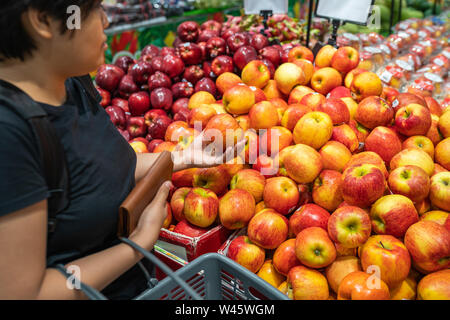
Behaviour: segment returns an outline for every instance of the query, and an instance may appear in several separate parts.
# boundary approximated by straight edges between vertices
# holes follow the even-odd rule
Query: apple
[[[340,142],[336,141],[328,141],[319,151],[322,161],[323,165],[323,169],[334,170],[342,173],[345,167],[352,157],[352,153],[350,151],[345,145]]]
[[[149,110],[150,106],[150,98],[148,93],[143,91],[131,94],[129,100],[128,98],[128,103],[131,115],[134,116],[141,116],[143,115]]]
[[[152,107],[158,109],[168,110],[171,108],[173,101],[173,95],[171,90],[167,88],[156,88],[151,92],[150,99]]]
[[[157,71],[149,77],[148,82],[149,91],[151,91],[157,88],[163,87],[167,88],[171,88],[172,84],[171,78],[162,72],[158,71]]]
[[[433,160],[434,156],[435,150],[433,142],[427,137],[423,136],[412,136],[403,141],[402,145],[402,149],[411,148],[417,148],[422,150],[428,153]]]
[[[169,141],[165,141],[159,144],[154,148],[153,153],[158,153],[162,152],[167,151],[171,152],[175,150],[176,144],[176,143]]]
[[[299,193],[298,188],[294,181],[287,177],[275,177],[267,179],[264,189],[263,194],[263,199],[266,206],[273,209],[282,215],[286,215],[290,213],[296,209],[297,204],[299,200]]]
[[[183,187],[176,189],[172,196],[170,202],[171,207],[173,216],[179,222],[184,220],[185,219],[184,214],[184,206],[186,197],[192,188],[188,187]]]
[[[225,72],[225,73],[220,74],[216,80],[216,86],[220,93],[224,93],[229,89],[240,83],[243,83],[241,78],[237,75],[233,73],[229,72]]]
[[[296,237],[295,252],[298,259],[304,265],[311,268],[322,268],[331,264],[336,258],[336,250],[326,231],[319,227],[309,227],[299,232]]]
[[[275,249],[288,238],[288,221],[285,217],[273,210],[267,209],[253,216],[248,224],[247,231],[248,236],[251,241],[262,248],[267,249]]]
[[[103,89],[99,87],[96,87],[96,89],[100,95],[102,99],[99,104],[104,108],[111,105],[112,103],[111,98],[111,94],[110,92]]]
[[[329,297],[329,289],[328,285],[327,280],[321,273],[316,270],[310,269],[303,266],[294,266],[289,272],[287,278],[288,295],[292,297],[293,300],[327,300]]]
[[[229,37],[226,40],[228,46],[231,52],[236,52],[240,47],[249,45],[250,40],[246,33],[240,32],[233,34]]]
[[[358,102],[360,102],[366,98],[372,96],[379,96],[382,94],[382,90],[383,86],[381,81],[377,74],[372,72],[366,71],[355,76],[352,82],[350,89],[352,92],[352,97]]]
[[[355,120],[363,125],[369,129],[373,129],[379,126],[386,126],[391,124],[394,117],[394,113],[393,109],[389,106],[385,100],[379,97],[375,96],[371,96],[362,100],[358,105],[355,116]]]
[[[202,62],[202,49],[196,44],[192,42],[186,42],[179,45],[178,45],[176,49],[178,53],[185,65],[196,65]]]
[[[447,170],[450,170],[450,137],[449,137],[437,143],[435,150],[435,161]]]
[[[339,48],[333,55],[331,61],[331,67],[344,74],[348,73],[348,72],[357,67],[360,61],[359,52],[355,48],[348,46],[344,46]]]
[[[355,77],[360,74],[368,71],[368,70],[360,68],[357,68],[352,70],[346,74],[344,80],[344,84],[346,88],[351,89],[351,86]],[[353,96],[352,93],[351,96]],[[351,94],[351,91],[350,92]]]
[[[306,113],[297,123],[293,131],[293,139],[296,144],[305,144],[312,147],[316,149],[320,149],[331,138],[333,130],[333,123],[331,118],[328,114],[318,111]]]
[[[271,102],[267,101],[262,101],[257,103],[250,107],[248,113],[250,120],[250,127],[258,131],[261,129],[268,129],[277,125],[279,118],[277,110]]]
[[[194,127],[195,123],[200,123],[202,129],[205,128],[208,122],[211,118],[217,114],[214,108],[213,108],[209,105],[205,104],[190,110],[187,119],[189,126]]]
[[[217,195],[220,196],[227,192],[229,183],[231,178],[228,174],[223,167],[217,166],[216,167],[202,168],[193,174],[193,178],[192,183],[193,187],[198,187],[210,190]]]
[[[226,42],[223,38],[219,37],[211,37],[206,43],[206,49],[207,55],[209,59],[213,59],[219,56],[224,55],[226,54],[227,50],[227,46]]]
[[[266,59],[270,61],[273,65],[275,68],[279,66],[281,59],[280,50],[273,46],[266,46],[258,51],[259,55],[263,60]]]
[[[217,76],[218,76],[226,72],[232,72],[234,69],[233,59],[230,57],[226,55],[221,55],[219,56],[218,56],[212,60],[211,65],[212,72]]]
[[[303,205],[297,210],[293,213],[289,219],[289,230],[292,235],[297,236],[299,232],[307,228],[314,227],[319,227],[327,231],[328,222],[330,215],[326,210],[316,204],[312,203],[308,203]]]
[[[372,164],[378,167],[383,173],[386,179],[388,179],[389,175],[384,162],[381,157],[377,154],[373,152],[369,151],[365,151],[352,155],[352,157],[344,169],[344,170],[348,168],[353,166],[357,166],[363,164]]]
[[[282,284],[285,280],[286,277],[279,273],[275,268],[271,259],[267,259],[257,273],[258,276],[276,288]]]
[[[276,249],[273,255],[273,265],[278,272],[286,277],[290,269],[296,266],[301,265],[300,261],[297,258],[295,254],[295,239],[288,239],[279,245]]]
[[[189,99],[188,108],[192,109],[199,106],[203,104],[211,104],[216,103],[216,99],[215,98],[211,93],[204,91],[198,91],[193,94]]]
[[[219,201],[219,216],[221,224],[226,228],[230,230],[240,229],[246,227],[250,220],[253,216],[255,212],[255,201],[252,195],[248,191],[241,189],[232,189],[225,194]]]
[[[373,278],[374,276],[362,271],[354,271],[345,276],[342,280],[339,286],[338,291],[338,300],[390,300],[390,293],[389,288],[386,283],[378,278]]]
[[[342,183],[342,175],[340,172],[332,170],[323,170],[315,180],[313,187],[312,195],[314,203],[315,203],[329,211],[333,211],[343,202],[341,185]]]
[[[117,91],[118,89],[118,95],[124,99],[128,99],[131,94],[139,91],[139,87],[134,83],[133,79],[130,74],[129,76],[128,74],[123,77],[122,78],[120,82]]]
[[[162,71],[167,74],[170,78],[173,78],[183,73],[184,71],[185,65],[182,59],[179,57],[175,55],[165,55],[164,57],[163,55],[162,66]]]
[[[333,127],[332,135],[330,141],[336,141],[341,143],[351,152],[355,152],[360,146],[358,138],[356,134],[352,128],[348,125],[346,124],[342,124]]]
[[[299,104],[304,105],[308,107],[313,111],[320,111],[325,112],[324,110],[320,110],[321,105],[327,102],[327,100],[325,96],[317,92],[312,92],[304,95],[300,101]]]
[[[408,165],[414,165],[422,168],[430,177],[433,173],[434,169],[434,163],[430,156],[424,151],[420,149],[414,148],[408,148],[402,150],[393,157],[390,162],[390,169],[395,170],[396,168]]]
[[[324,67],[315,71],[311,79],[311,86],[315,91],[320,93],[326,95],[334,89],[342,85],[342,77],[340,73],[336,70],[332,68],[328,67]]]
[[[329,285],[332,290],[336,293],[338,292],[339,286],[343,279],[349,274],[356,271],[361,271],[360,261],[357,257],[353,256],[338,256],[335,261],[326,268],[325,273]]]
[[[172,183],[176,188],[187,187],[193,187],[192,183],[195,172],[196,173],[201,169],[197,168],[188,168],[190,169],[186,169],[174,172],[171,179]]]
[[[432,204],[437,207],[441,209],[446,211],[450,211],[450,172],[441,172],[432,176],[430,182],[430,192],[429,196]]]
[[[450,214],[444,211],[436,210],[432,210],[434,211],[429,211],[420,216],[420,220],[434,221],[435,222],[445,227],[445,224]]]
[[[386,181],[383,173],[376,165],[364,163],[360,165],[352,166],[346,169],[343,174],[342,193],[344,201],[350,205],[357,206],[364,208],[369,206],[382,196],[384,194],[386,187]]]
[[[263,194],[266,182],[265,178],[259,171],[252,169],[242,169],[235,174],[232,178],[230,184],[230,190],[236,189],[240,189],[248,191],[254,198],[255,202],[258,203],[263,199]]]
[[[180,135],[181,134],[185,134],[187,133],[189,129],[189,125],[184,121],[172,121],[167,128],[164,139],[167,141],[170,141],[177,142]]]
[[[249,44],[257,50],[258,52],[269,45],[269,41],[267,37],[259,33],[255,33],[250,37]]]
[[[337,49],[330,45],[326,45],[320,49],[317,53],[315,59],[315,66],[319,68],[321,68],[330,67],[332,59],[337,50]]]
[[[147,126],[146,126],[144,117],[131,117],[128,119],[127,126],[127,130],[130,134],[130,138],[140,137],[144,137],[147,132]]]
[[[427,107],[430,111],[430,113],[435,115],[439,117],[442,115],[443,110],[440,104],[432,97],[424,97]]]
[[[417,285],[417,281],[415,275],[414,277],[413,272],[410,272],[409,276],[398,285],[395,287],[390,289],[390,292],[391,300],[416,300]]]
[[[186,42],[196,42],[199,36],[200,31],[200,27],[198,23],[194,21],[186,21],[177,26],[177,34],[181,41]]]
[[[187,221],[199,227],[206,228],[213,224],[216,219],[218,213],[219,201],[216,195],[213,191],[202,188],[195,187],[189,191],[185,198],[185,204],[183,213]]]
[[[351,128],[355,133],[360,143],[360,145],[365,142],[365,140],[369,134],[370,133],[369,129],[366,128],[355,120],[351,119],[349,122],[349,125]]]
[[[98,68],[97,73],[95,79],[95,83],[101,88],[111,93],[115,91],[119,85],[122,78],[125,74],[123,70],[115,65],[109,64],[103,64]]]
[[[254,86],[261,89],[265,87],[271,78],[269,68],[260,60],[253,60],[248,63],[242,70],[241,77],[242,81],[249,86]]]
[[[123,70],[125,74],[127,74],[129,70],[130,67],[136,63],[136,61],[132,58],[128,56],[121,56],[117,58],[118,59],[114,62],[114,66],[115,65]],[[142,52],[144,52],[143,50]]]
[[[284,63],[279,66],[276,70],[274,76],[274,80],[276,81],[277,87],[284,95],[289,95],[294,87],[298,85],[302,85],[306,84],[306,79],[305,74],[301,68],[295,64],[287,62],[289,63]]]
[[[391,235],[399,238],[403,237],[409,227],[413,224],[420,220],[413,202],[408,198],[402,195],[395,194],[393,195],[387,195],[380,198],[373,204],[370,212],[370,216],[372,223],[372,227],[375,233],[380,234]]]
[[[312,62],[306,59],[299,59],[294,61],[293,62],[293,63],[300,67],[303,71],[305,75],[305,84],[309,84],[313,74],[314,74],[314,66]]]
[[[322,163],[320,154],[316,150],[309,146],[302,144],[298,144],[294,146],[293,145],[291,151],[288,151],[287,154],[283,160],[286,171],[289,177],[298,183],[312,183],[322,170]],[[287,149],[286,147],[283,151]]]
[[[294,104],[300,103],[304,96],[310,93],[314,93],[315,91],[309,87],[301,85],[299,85],[294,87],[290,93],[289,92],[288,103],[289,105]],[[270,80],[269,83],[270,85]]]
[[[409,227],[404,238],[404,243],[408,250],[412,258],[415,267],[422,273],[426,274],[449,268],[450,264],[450,233],[445,227],[433,221],[422,220]]]
[[[450,136],[450,109],[446,108],[443,113],[439,118],[438,127],[441,133],[444,138],[449,138]]]
[[[117,127],[122,128],[120,129],[125,129],[127,122],[126,116],[125,113],[122,108],[113,105],[105,108],[106,114],[107,112],[109,116],[112,123]]]
[[[400,108],[405,107],[410,104],[418,104],[424,106],[422,107],[427,107],[427,104],[424,98],[418,95],[406,92],[403,92],[396,95],[394,100],[392,102],[392,107],[394,108],[394,112],[397,112]]]
[[[281,121],[281,125],[285,128],[292,132],[294,130],[295,126],[300,118],[307,113],[312,111],[313,110],[309,107],[302,104],[292,104],[288,106],[288,107],[284,112]]]
[[[149,142],[147,146],[149,152],[152,153],[153,153],[155,148],[160,144],[164,142],[164,140],[160,139],[153,139],[150,141]]]
[[[193,85],[195,85],[200,79],[204,78],[205,74],[202,68],[197,65],[193,65],[186,67],[184,72],[183,74],[183,78]]]
[[[354,206],[348,206],[348,205],[339,208],[333,212],[328,221],[327,229],[330,237],[334,242],[339,244],[346,248],[355,248],[364,244],[370,236],[371,232],[371,222],[368,213],[361,208]]]
[[[417,286],[417,300],[450,300],[450,270],[446,269],[432,273],[427,275],[421,279]]]
[[[155,118],[152,121],[146,122],[148,124],[148,128],[147,131],[153,139],[159,139],[164,140],[167,129],[173,121],[167,116],[160,115]]]
[[[395,116],[395,126],[398,131],[402,134],[406,136],[422,135],[426,135],[431,126],[431,115],[428,109],[418,104],[410,104],[406,106],[399,108]]]
[[[285,148],[291,145],[293,140],[291,131],[283,127],[279,126],[276,126],[271,128],[264,131],[260,136],[260,144],[261,152],[270,156],[275,155]]]
[[[449,171],[440,165],[436,163],[435,164],[435,168],[432,175],[434,175],[441,172],[446,172]]]
[[[395,194],[400,194],[407,197],[416,203],[424,200],[428,196],[430,188],[430,180],[428,174],[422,169],[414,165],[406,165],[408,166],[399,167],[391,171],[388,181],[389,186],[391,191]]]
[[[233,55],[233,60],[234,64],[238,67],[239,70],[242,70],[250,61],[257,60],[257,52],[252,46],[246,45],[243,46],[238,48]]]
[[[396,133],[392,129],[383,126],[379,126],[374,128],[366,139],[364,147],[366,151],[376,152],[386,163],[390,163],[391,159],[402,150],[402,144]]]
[[[241,141],[244,136],[243,130],[239,126],[239,125],[233,116],[227,113],[222,113],[214,116],[209,120],[206,126],[205,131],[205,138],[211,140],[211,142],[215,142],[220,145],[220,139],[223,146],[223,150],[225,150],[227,146],[234,145],[239,141]],[[219,139],[219,141],[216,141],[216,138]]]
[[[252,242],[248,236],[241,235],[232,240],[228,248],[227,257],[238,263],[250,271],[256,273],[261,268],[264,263],[265,259],[265,250]]]
[[[252,168],[257,171],[261,173],[266,179],[272,177],[276,175],[278,170],[278,167],[274,165],[274,159],[266,155],[262,154],[263,155],[259,155],[254,164],[252,164]]]
[[[308,48],[304,46],[296,46],[291,49],[290,50],[288,54],[288,61],[291,62],[295,62],[296,60],[305,59],[311,62],[315,61],[314,60],[314,56],[312,51]]]
[[[192,84],[188,82],[182,81],[183,82],[178,82],[172,85],[171,90],[172,96],[174,101],[175,100],[181,98],[188,98],[194,93],[194,89]],[[173,105],[171,104],[169,108]],[[168,88],[163,88],[166,89]]]
[[[213,20],[208,20],[203,23],[202,22],[201,27],[200,25],[201,30],[205,30],[209,29],[210,30],[214,30],[218,32],[220,32],[222,29],[222,25],[220,22]]]
[[[351,92],[347,87],[343,86],[340,86],[333,89],[333,90],[329,92],[329,94],[328,98],[335,98],[339,99],[344,98],[351,98]]]
[[[237,85],[227,90],[223,95],[222,102],[227,112],[236,115],[247,114],[251,108],[255,105],[255,95],[251,89],[246,85]]]
[[[157,56],[153,58],[152,59],[150,63],[154,72],[158,72],[156,71],[162,72],[162,66],[163,56]]]
[[[141,141],[130,141],[129,143],[132,148],[137,154],[140,153],[148,153],[148,149],[146,144]]]

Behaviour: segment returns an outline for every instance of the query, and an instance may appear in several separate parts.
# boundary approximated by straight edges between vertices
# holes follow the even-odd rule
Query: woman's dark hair
[[[61,35],[67,31],[66,22],[70,15],[67,11],[68,7],[75,5],[79,7],[83,18],[85,18],[94,7],[101,4],[101,0],[1,0],[0,3],[0,60],[5,59],[18,58],[23,61],[26,55],[31,55],[32,51],[36,49],[36,45],[34,41],[26,31],[22,23],[21,15],[30,8],[36,9],[49,15],[61,21]]]

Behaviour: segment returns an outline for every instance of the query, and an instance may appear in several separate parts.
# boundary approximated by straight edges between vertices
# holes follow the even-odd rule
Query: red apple
[[[296,235],[303,230],[310,227],[319,227],[327,231],[328,222],[330,215],[326,210],[319,206],[312,203],[308,203],[301,206],[298,210],[293,213],[289,219],[289,229],[291,234]]]
[[[210,230],[207,228],[202,228],[194,225],[190,223],[186,220],[180,220],[176,225],[173,231],[174,232],[180,234],[182,234],[186,236],[194,238],[195,237],[199,237],[204,234],[208,232]]]
[[[265,250],[256,245],[250,240],[248,236],[239,236],[232,240],[228,248],[227,257],[233,260],[255,274],[261,268],[265,260]]]
[[[211,68],[215,75],[218,76],[226,72],[233,72],[234,68],[233,59],[230,57],[226,55],[222,55],[215,57],[211,64]]]
[[[315,108],[314,111],[320,111],[328,114],[332,120],[333,125],[339,125],[344,123],[348,123],[350,119],[350,113],[348,108],[344,102],[340,99],[336,98],[328,98],[326,101]]]
[[[390,300],[390,293],[389,288],[385,282],[379,279],[373,278],[374,276],[362,271],[355,271],[350,273],[342,279],[338,289],[338,300]],[[375,285],[378,283],[380,285]]]
[[[124,110],[117,106],[110,106],[105,108],[105,110],[108,114],[110,118],[112,123],[117,127],[122,128],[120,129],[125,129],[127,122],[126,116]]]
[[[186,21],[182,23],[177,27],[177,34],[183,42],[193,42],[197,41],[199,35],[200,29],[200,27],[198,23],[194,21]]]
[[[425,107],[421,105],[417,104],[409,104],[409,105],[399,108],[395,116],[395,126],[398,131],[402,134],[407,136],[422,135],[426,135],[431,126],[431,114],[429,110]]]
[[[187,193],[185,200],[185,204],[183,213],[187,221],[197,226],[205,228],[213,224],[216,219],[218,212],[219,201],[216,195],[213,191],[202,188],[195,187]]]
[[[238,48],[234,54],[233,57],[233,62],[241,71],[250,61],[257,60],[257,53],[256,51],[253,47],[246,45],[243,46]]]
[[[250,40],[248,36],[246,34],[242,32],[238,32],[233,34],[226,39],[227,45],[231,52],[236,52],[240,47],[248,45]]]
[[[194,172],[192,186],[197,187],[208,189],[212,191],[217,195],[220,196],[227,192],[229,183],[231,178],[223,167],[217,166],[218,167],[202,168],[195,173]]]
[[[296,266],[301,265],[300,261],[297,258],[295,254],[295,239],[288,239],[279,245],[276,249],[273,255],[273,264],[276,270],[282,275],[286,276],[292,268]]]
[[[315,180],[313,187],[312,195],[314,203],[324,208],[329,211],[334,211],[341,204],[343,200],[342,195],[342,175],[340,172],[332,170],[323,170]]]
[[[140,61],[139,61],[131,67],[129,73],[132,78],[135,84],[142,85],[146,83],[147,83],[150,76],[154,71],[151,64],[152,63],[142,60]]]
[[[197,65],[193,65],[186,67],[186,68],[183,74],[183,78],[187,80],[189,82],[194,85],[201,79],[205,76],[205,74],[202,68]]]
[[[147,131],[147,126],[146,126],[144,117],[130,117],[127,124],[127,130],[130,134],[130,138],[140,137],[144,137],[146,135]]]
[[[104,64],[98,68],[95,80],[96,84],[101,88],[105,90],[110,92],[114,92],[118,86],[122,78],[125,74],[122,69],[114,65],[108,64]]]
[[[255,201],[252,195],[248,191],[241,189],[233,189],[228,191],[224,196],[220,198],[219,205],[219,216],[221,224],[226,228],[230,230],[240,229],[246,227],[252,218],[255,213]]]
[[[160,87],[171,88],[172,84],[172,82],[170,78],[165,73],[158,71],[157,70],[154,74],[149,77],[148,84],[149,90],[150,92],[155,89]]]
[[[267,249],[274,249],[276,248],[287,239],[288,233],[288,221],[285,217],[271,209],[266,209],[253,216],[248,224],[247,231],[248,236],[251,241],[262,248]]]
[[[296,300],[325,300],[329,299],[329,289],[328,285],[327,280],[324,275],[319,272],[315,270],[309,269],[303,266],[294,266],[289,272],[287,278],[287,294],[291,299]]]
[[[386,163],[390,163],[391,159],[398,153],[402,150],[402,144],[396,133],[391,129],[387,127],[381,126],[374,128],[366,139],[364,147],[366,151],[371,151],[377,153]]]
[[[173,78],[183,73],[185,65],[182,59],[175,55],[167,55],[163,57],[162,66],[162,71],[167,74],[170,78]]]
[[[168,110],[171,108],[173,101],[173,95],[171,90],[167,88],[157,88],[152,91],[150,97],[151,104],[153,108],[160,109]]]
[[[402,167],[399,167],[391,171],[388,180],[389,187],[391,191],[395,194],[400,194],[407,197],[414,202],[417,203],[423,200],[428,196],[430,188],[430,180],[428,174],[424,170],[419,167],[412,165],[407,165]]]
[[[263,196],[264,202],[268,208],[271,208],[283,215],[286,215],[290,213],[295,210],[299,200],[299,193],[298,188],[294,181],[287,177],[274,177],[267,180],[265,186]]]
[[[185,220],[184,213],[183,214],[184,209],[185,199],[187,195],[192,188],[187,187],[184,187],[177,189],[173,194],[170,201],[173,216],[178,222]]]
[[[336,258],[336,250],[326,231],[319,227],[310,227],[303,230],[297,234],[295,248],[296,255],[300,262],[304,265],[311,268],[322,268],[331,264]]]

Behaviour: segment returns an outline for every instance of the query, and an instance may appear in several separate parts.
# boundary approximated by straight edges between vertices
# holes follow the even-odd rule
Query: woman
[[[73,265],[78,267],[80,280],[113,299],[129,299],[146,289],[145,278],[136,263],[142,259],[141,255],[117,239],[118,207],[141,177],[146,173],[156,156],[152,154],[136,155],[110,122],[108,116],[99,105],[95,111],[87,105],[86,94],[72,78],[87,74],[104,63],[104,52],[107,47],[104,29],[109,25],[100,0],[2,0],[0,4],[0,80],[3,85],[12,85],[26,93],[46,111],[64,148],[69,170],[70,190],[70,204],[58,217],[57,227],[54,233],[47,235],[47,201],[49,194],[43,173],[35,138],[27,123],[6,107],[0,107],[0,299],[79,299],[86,298],[82,292],[68,288],[65,277],[51,266],[61,263],[67,267]],[[167,182],[160,189],[154,200],[144,211],[136,229],[129,238],[144,248],[152,250],[165,217],[164,208],[171,183]],[[81,29],[67,30],[68,6],[77,5],[81,10]],[[177,151],[172,154],[176,170],[186,169],[191,161],[187,152]],[[213,162],[222,156],[205,158]]]

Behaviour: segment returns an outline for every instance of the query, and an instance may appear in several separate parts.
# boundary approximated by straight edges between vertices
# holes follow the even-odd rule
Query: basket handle
[[[187,294],[191,296],[195,300],[203,300],[203,298],[196,292],[182,279],[167,266],[167,265],[162,262],[155,256],[146,250],[127,238],[120,237],[122,238],[118,238],[123,242],[127,244],[142,254],[146,258],[152,262],[160,268],[163,272],[174,280],[178,285],[184,289]]]

